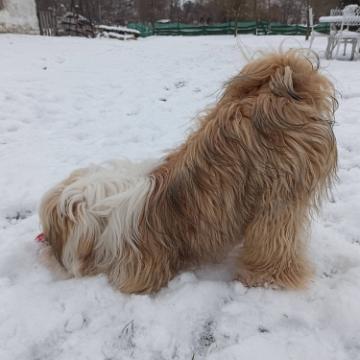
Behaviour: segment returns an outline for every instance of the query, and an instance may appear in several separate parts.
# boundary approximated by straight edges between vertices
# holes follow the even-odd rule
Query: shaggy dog
[[[306,230],[313,210],[318,208],[336,176],[337,152],[332,126],[335,106],[334,89],[328,79],[319,73],[317,67],[298,50],[264,56],[246,65],[238,75],[228,82],[218,103],[201,117],[197,130],[190,135],[185,143],[170,153],[158,164],[133,164],[122,161],[77,170],[45,195],[40,206],[40,217],[48,252],[73,277],[105,273],[116,288],[127,293],[147,293],[157,291],[182,270],[205,263],[221,261],[240,243],[242,247],[236,257],[236,278],[248,286],[268,285],[285,288],[298,288],[304,286],[311,273],[305,247]]]

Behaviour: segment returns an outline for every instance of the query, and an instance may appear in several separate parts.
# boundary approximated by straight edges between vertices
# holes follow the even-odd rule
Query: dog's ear
[[[286,67],[281,67],[276,70],[269,83],[269,87],[272,93],[278,96],[296,100],[301,100],[300,96],[296,92],[294,88],[293,77],[293,70],[288,66],[284,66]]]
[[[294,87],[293,72],[289,66],[287,66],[277,68],[269,80],[268,90],[260,92],[256,98],[252,113],[253,125],[260,134],[267,136],[279,134],[282,130],[297,129],[305,125],[306,116],[304,116],[309,110],[309,106],[301,101],[302,99]]]
[[[68,256],[67,261],[67,266],[72,269],[75,275],[85,275],[90,274],[94,271],[93,267],[94,255],[96,244],[96,239],[100,238],[103,227],[102,219],[100,219],[89,210],[85,199],[77,200],[73,202],[70,201],[71,206],[69,206],[65,215],[67,218],[71,219],[72,225],[72,229],[71,244],[67,245],[64,257]]]
[[[63,263],[61,259],[68,232],[68,223],[65,218],[61,214],[58,205],[59,198],[63,190],[62,184],[59,184],[45,194],[42,199],[39,209],[39,215],[43,233],[44,233],[46,242],[50,245],[53,250],[54,255],[60,263]]]
[[[76,183],[76,181],[63,189],[58,199],[58,204],[57,204],[59,215],[68,225],[68,231],[64,235],[67,242],[63,245],[62,262],[65,268],[73,275],[77,276],[90,274],[92,271],[93,258],[96,239],[100,237],[103,225],[100,219],[91,212],[89,208],[87,199],[84,194],[83,187]]]

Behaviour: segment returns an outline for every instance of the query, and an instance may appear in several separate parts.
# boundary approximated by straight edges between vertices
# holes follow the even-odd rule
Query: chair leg
[[[325,55],[326,59],[331,59],[332,57],[332,52],[334,48],[334,44],[335,40],[333,37],[329,36],[328,39],[328,41],[326,50]]]
[[[315,36],[313,31],[312,30],[310,37],[310,40],[309,47],[311,50],[312,46],[314,39]]]
[[[352,48],[350,60],[353,60],[354,59],[357,46],[357,40],[352,39],[354,40],[351,41],[352,44]]]
[[[340,49],[341,39],[338,39],[337,42],[336,49],[335,58],[338,58],[339,53]]]

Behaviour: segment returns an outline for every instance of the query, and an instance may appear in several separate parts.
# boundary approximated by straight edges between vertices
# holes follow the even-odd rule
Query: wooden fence
[[[46,36],[56,36],[57,34],[57,21],[56,17],[54,13],[49,11],[39,11],[38,15],[39,21],[40,34]]]

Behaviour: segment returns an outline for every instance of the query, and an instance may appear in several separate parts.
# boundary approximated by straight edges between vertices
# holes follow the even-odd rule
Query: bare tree
[[[225,0],[224,3],[226,11],[227,17],[230,21],[231,20],[235,22],[235,29],[234,36],[236,36],[237,35],[238,23],[240,19],[241,15],[243,15],[243,17],[246,17],[246,0]]]
[[[343,1],[335,0],[329,0],[325,1],[317,0],[309,0],[309,5],[313,8],[314,18],[317,19],[321,16],[328,15],[330,14],[330,9],[338,7],[342,7],[344,6],[344,2]],[[352,3],[356,3],[356,1],[352,0],[349,2]]]
[[[331,8],[345,5],[349,3],[359,3],[360,0],[257,0],[188,0],[184,2],[180,0],[36,0],[39,10],[44,11],[50,8],[55,10],[58,15],[63,14],[64,9],[69,11],[76,7],[80,13],[97,23],[106,23],[125,24],[130,21],[139,21],[145,23],[153,23],[159,19],[168,18],[172,21],[180,21],[188,23],[203,23],[233,21],[237,22],[245,20],[266,20],[292,24],[306,22],[306,9],[311,6],[315,15],[315,19],[322,15],[329,14]]]

